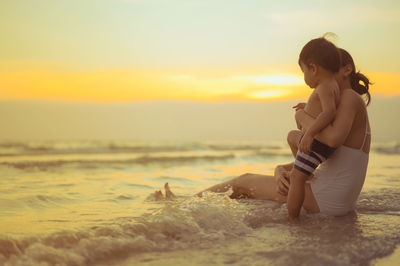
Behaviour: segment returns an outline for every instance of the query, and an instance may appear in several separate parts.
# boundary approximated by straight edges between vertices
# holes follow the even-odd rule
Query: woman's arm
[[[327,145],[333,147],[338,147],[344,143],[350,131],[357,111],[357,107],[359,103],[358,95],[355,95],[353,92],[344,90],[346,91],[342,91],[340,103],[338,107],[336,115],[332,123],[326,127],[319,133],[317,134],[315,138]],[[298,110],[295,115],[296,121],[302,128],[307,129],[313,125],[314,119],[304,112],[304,110]]]

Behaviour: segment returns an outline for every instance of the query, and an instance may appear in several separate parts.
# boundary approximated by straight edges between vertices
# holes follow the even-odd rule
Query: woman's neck
[[[340,90],[341,91],[348,90],[346,89],[351,89],[351,84],[349,79],[337,80],[336,78],[336,80],[338,83]]]

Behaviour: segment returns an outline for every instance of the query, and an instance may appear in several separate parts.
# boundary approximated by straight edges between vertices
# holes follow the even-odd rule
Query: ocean
[[[302,211],[300,224],[288,223],[285,204],[265,200],[229,199],[229,193],[217,194],[208,192],[201,198],[192,195],[213,185],[248,172],[272,175],[275,165],[292,161],[289,147],[283,142],[235,142],[231,141],[205,142],[192,142],[86,141],[2,141],[0,145],[0,265],[239,265],[399,265],[400,255],[400,143],[373,143],[366,180],[354,213],[341,217],[330,217],[319,214],[309,214]],[[162,190],[166,181],[177,196],[174,200],[154,201],[154,190]]]

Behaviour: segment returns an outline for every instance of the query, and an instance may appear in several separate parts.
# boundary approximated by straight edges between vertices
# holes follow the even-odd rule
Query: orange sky
[[[311,91],[303,82],[301,72],[292,68],[270,70],[263,66],[251,67],[169,69],[165,70],[159,69],[124,69],[120,68],[84,71],[71,70],[66,67],[51,70],[49,64],[36,66],[31,62],[17,65],[14,61],[14,67],[8,70],[3,66],[0,70],[0,78],[1,90],[0,99],[36,99],[121,102],[140,100],[195,100],[206,101],[279,100],[307,98]],[[373,94],[396,95],[400,93],[400,73],[387,73],[371,72],[366,74],[374,84],[371,88]]]

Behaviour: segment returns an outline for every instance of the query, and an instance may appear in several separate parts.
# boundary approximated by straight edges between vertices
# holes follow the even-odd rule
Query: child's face
[[[304,75],[304,80],[307,85],[311,88],[315,88],[316,87],[318,82],[316,76],[316,67],[314,64],[310,64],[309,66],[306,65],[302,62],[300,62],[300,67]]]

